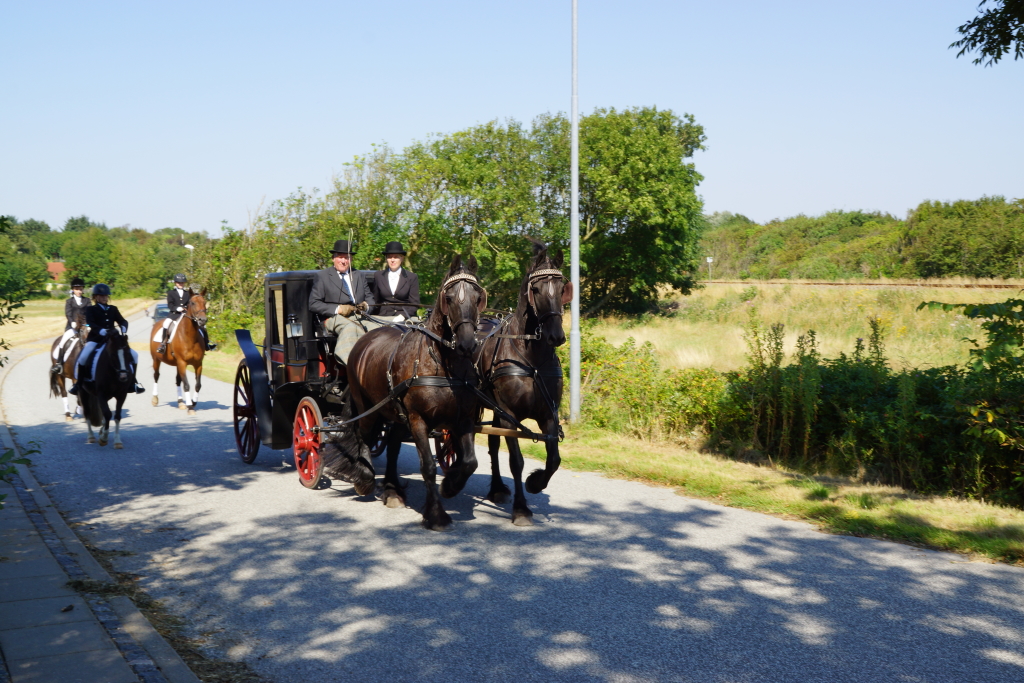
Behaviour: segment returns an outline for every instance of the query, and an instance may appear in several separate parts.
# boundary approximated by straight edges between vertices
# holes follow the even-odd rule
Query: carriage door
[[[278,387],[285,382],[284,313],[284,282],[269,284],[266,321],[268,371],[273,386]]]

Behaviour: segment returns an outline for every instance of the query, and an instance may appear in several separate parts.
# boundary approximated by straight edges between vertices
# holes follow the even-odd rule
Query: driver
[[[66,326],[64,334],[53,352],[54,367],[53,372],[60,373],[64,360],[65,346],[68,341],[79,333],[77,319],[80,312],[84,313],[90,304],[83,294],[85,282],[81,277],[74,277],[71,282],[71,296],[66,300],[65,305]]]
[[[79,387],[79,376],[83,375],[81,381],[91,381],[89,374],[91,367],[91,357],[96,347],[104,343],[111,330],[118,326],[123,334],[127,334],[128,323],[116,307],[109,303],[111,291],[108,285],[100,283],[93,287],[92,299],[94,303],[86,309],[86,325],[90,328],[86,343],[78,359],[75,371],[75,383],[67,393],[77,396]],[[134,349],[130,349],[132,357],[133,371],[138,365],[138,354]],[[142,393],[146,390],[135,380],[135,393]],[[84,376],[82,369],[84,365],[86,369]]]
[[[362,273],[350,269],[353,251],[348,240],[337,240],[331,252],[333,266],[320,271],[316,276],[308,301],[309,309],[323,320],[324,329],[338,336],[335,348],[335,357],[345,366],[348,356],[358,339],[369,330],[378,327],[378,324],[355,315],[357,311],[366,311],[375,301]]]

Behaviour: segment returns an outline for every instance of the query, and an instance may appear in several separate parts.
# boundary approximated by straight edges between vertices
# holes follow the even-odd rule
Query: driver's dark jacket
[[[99,304],[93,304],[86,309],[86,324],[89,328],[87,342],[93,342],[102,343],[106,338],[100,335],[101,329],[111,329],[119,325],[126,331],[129,324],[120,313],[116,306],[109,305],[105,308]]]

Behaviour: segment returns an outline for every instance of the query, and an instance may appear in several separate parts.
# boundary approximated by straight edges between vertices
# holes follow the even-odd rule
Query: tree
[[[117,267],[113,257],[113,242],[103,230],[94,226],[87,231],[79,233],[64,244],[65,263],[69,276],[81,277],[89,284],[104,282],[110,284],[116,279]]]
[[[15,311],[23,306],[24,297],[27,292],[27,286],[22,276],[19,280],[19,273],[11,269],[6,257],[0,267],[0,326],[7,324],[17,324],[21,318]],[[12,216],[0,216],[0,238],[6,238],[7,234],[12,231],[14,220]],[[0,338],[0,351],[10,349],[9,345],[4,339]],[[5,364],[8,357],[0,355],[0,368]]]
[[[63,228],[63,232],[85,232],[93,228],[97,228],[106,231],[108,227],[104,224],[97,224],[92,222],[87,216],[83,215],[78,217],[74,217],[67,219]]]
[[[688,294],[694,284],[698,264],[698,245],[705,223],[696,187],[703,178],[686,159],[703,147],[704,131],[689,114],[679,117],[671,111],[648,107],[621,111],[600,109],[580,121],[580,192],[582,300],[590,315],[607,306],[630,313],[652,309],[657,302],[657,287],[668,286]]]
[[[1013,48],[1015,60],[1024,58],[1024,0],[992,0],[992,7],[983,11],[979,16],[960,26],[957,30],[963,38],[951,44],[950,48],[960,47],[957,57],[976,51],[980,54],[972,63],[991,66],[998,62]],[[982,0],[978,6],[979,12],[990,0]]]

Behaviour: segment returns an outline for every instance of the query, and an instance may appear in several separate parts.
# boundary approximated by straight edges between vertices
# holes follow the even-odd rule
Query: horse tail
[[[50,390],[49,395],[51,397],[56,397],[60,396],[60,389],[61,377],[59,373],[55,373],[51,371],[49,374],[49,386]]]
[[[103,423],[103,416],[101,404],[101,398],[88,390],[83,388],[81,392],[82,398],[83,414],[91,426],[96,427],[100,427]]]

